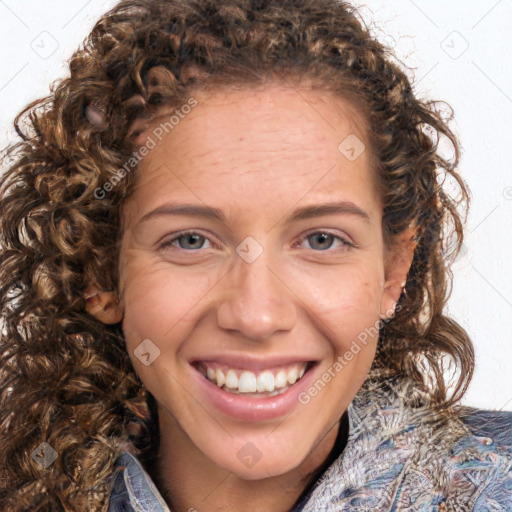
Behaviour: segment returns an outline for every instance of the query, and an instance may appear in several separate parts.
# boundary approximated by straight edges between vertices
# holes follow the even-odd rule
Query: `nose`
[[[271,268],[267,252],[263,251],[259,257],[250,264],[238,255],[229,274],[224,280],[223,297],[217,309],[217,320],[220,327],[227,330],[237,331],[246,338],[257,341],[268,339],[278,331],[290,331],[297,322],[296,296],[277,271]]]

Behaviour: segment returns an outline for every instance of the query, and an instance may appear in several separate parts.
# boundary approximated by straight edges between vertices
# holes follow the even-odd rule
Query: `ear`
[[[123,308],[118,303],[117,295],[115,291],[107,290],[95,290],[88,289],[84,294],[84,298],[86,302],[86,311],[103,323],[108,324],[115,324],[120,322],[123,317]]]
[[[381,318],[386,319],[392,317],[395,311],[396,304],[406,283],[407,276],[413,259],[415,250],[418,242],[415,239],[418,230],[417,226],[409,226],[406,230],[399,234],[394,236],[390,243],[386,244],[384,261],[385,265],[385,280],[383,292],[381,300]]]

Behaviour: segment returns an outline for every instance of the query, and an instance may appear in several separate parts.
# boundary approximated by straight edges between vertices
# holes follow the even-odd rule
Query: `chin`
[[[255,435],[239,438],[226,440],[226,444],[217,444],[211,439],[207,440],[210,448],[213,444],[217,449],[204,454],[217,465],[233,473],[244,480],[260,480],[285,474],[299,467],[305,460],[313,448],[314,439],[312,439],[308,446],[304,446],[304,434],[299,433],[294,436],[284,430],[279,437],[268,429],[259,436]]]

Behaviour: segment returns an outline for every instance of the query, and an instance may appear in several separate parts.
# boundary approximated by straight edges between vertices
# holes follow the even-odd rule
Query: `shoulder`
[[[458,416],[468,428],[473,435],[480,438],[486,438],[505,450],[512,450],[512,412],[506,411],[496,411],[479,409],[468,407],[464,407],[459,410]]]
[[[464,427],[465,431],[451,446],[449,454],[451,463],[454,469],[471,468],[479,465],[483,468],[492,468],[490,475],[495,478],[499,477],[501,472],[507,474],[512,478],[512,412],[486,410],[467,407],[460,407],[455,414],[452,423],[458,421]]]
[[[422,398],[416,389],[407,382],[375,382],[360,391],[349,408],[350,429],[349,440],[344,451],[318,482],[304,510],[349,511],[357,504],[359,510],[406,511],[449,511],[512,510],[512,412],[490,411],[464,407],[454,410],[452,414],[439,414],[422,404]]]
[[[464,432],[451,448],[452,460],[454,464],[459,462],[460,458],[455,455],[464,453],[473,454],[475,458],[479,458],[493,464],[497,467],[503,466],[507,468],[512,458],[512,412],[487,410],[468,407],[460,407],[454,414],[451,423],[458,421],[465,428]]]
[[[461,494],[465,493],[472,510],[512,510],[512,412],[485,410],[465,407],[458,412],[458,419],[467,429],[467,434],[452,445],[447,459],[449,470],[451,488],[450,497],[454,503],[459,502]]]

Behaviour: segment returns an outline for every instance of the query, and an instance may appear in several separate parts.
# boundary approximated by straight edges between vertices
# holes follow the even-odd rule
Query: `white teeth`
[[[230,388],[233,389],[237,389],[238,387],[238,378],[235,371],[233,369],[229,369],[226,374],[226,380],[225,385]]]
[[[287,380],[289,384],[293,384],[297,381],[298,377],[298,372],[297,368],[293,368],[287,372]]]
[[[287,375],[285,371],[283,370],[279,370],[281,371],[278,371],[275,377],[275,388],[279,388],[283,387],[287,385]]]
[[[238,388],[240,392],[256,392],[257,387],[256,382],[256,377],[253,372],[247,371],[243,371],[238,381]]]
[[[270,371],[266,370],[259,374],[257,378],[257,391],[260,392],[274,392],[274,376]]]
[[[225,372],[219,368],[215,368],[206,365],[206,371],[203,367],[201,371],[206,378],[225,390],[234,393],[266,393],[270,396],[286,391],[290,385],[295,384],[304,374],[306,370],[306,364],[291,364],[288,370],[282,369],[277,371],[265,370],[258,374],[248,370],[242,370],[238,377],[237,372],[241,370],[229,369]]]
[[[216,381],[217,385],[220,387],[222,387],[225,383],[225,377],[224,373],[221,369],[217,369],[215,373]],[[212,380],[214,379],[209,379]]]

